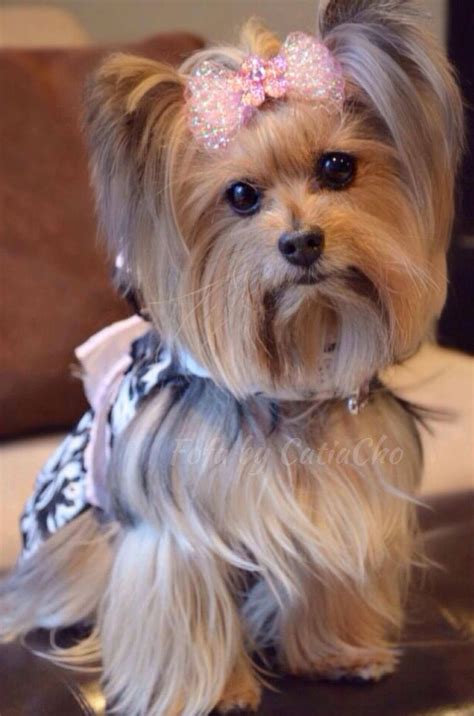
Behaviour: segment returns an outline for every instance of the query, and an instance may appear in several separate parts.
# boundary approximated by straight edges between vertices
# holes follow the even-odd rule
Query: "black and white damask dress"
[[[85,390],[90,406],[88,410],[46,463],[38,475],[33,493],[25,506],[20,522],[23,541],[22,558],[30,557],[47,538],[86,510],[93,507],[103,509],[108,505],[106,477],[110,454],[114,440],[128,425],[144,400],[165,385],[176,380],[182,380],[187,373],[206,377],[200,368],[186,355],[175,356],[161,343],[158,335],[147,322],[137,315],[109,326],[95,335],[75,351],[81,367]]]

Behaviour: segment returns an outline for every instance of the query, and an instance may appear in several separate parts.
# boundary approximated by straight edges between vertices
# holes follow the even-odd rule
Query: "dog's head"
[[[379,369],[412,353],[430,331],[445,299],[445,255],[453,215],[453,184],[462,136],[462,103],[446,59],[428,34],[420,27],[408,3],[397,0],[332,0],[320,18],[319,40],[329,50],[335,81],[344,83],[342,102],[314,101],[301,92],[261,97],[226,141],[206,142],[216,129],[212,92],[199,94],[201,125],[190,110],[195,79],[204,66],[223,76],[242,76],[242,66],[251,54],[260,65],[283,52],[279,40],[253,21],[244,28],[241,47],[212,48],[197,53],[179,69],[125,55],[112,56],[99,70],[90,87],[88,119],[99,210],[115,253],[121,251],[133,285],[167,343],[187,350],[219,382],[240,396],[259,390],[267,392],[318,390],[323,363],[329,367],[325,380],[336,395],[346,395]]]

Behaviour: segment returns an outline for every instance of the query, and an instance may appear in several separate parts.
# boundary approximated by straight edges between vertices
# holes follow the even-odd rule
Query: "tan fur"
[[[452,221],[454,177],[461,145],[462,119],[460,96],[445,59],[415,18],[408,3],[392,0],[333,0],[320,21],[322,37],[338,59],[346,77],[347,103],[340,115],[301,101],[268,101],[225,151],[207,154],[192,139],[186,124],[185,77],[205,58],[235,69],[248,51],[270,57],[278,51],[279,40],[254,20],[245,27],[241,48],[211,48],[196,54],[178,70],[127,55],[110,58],[97,73],[89,94],[89,124],[99,209],[113,252],[122,251],[132,284],[168,344],[188,350],[214,379],[195,382],[181,399],[168,387],[147,403],[115,444],[108,480],[121,527],[114,541],[111,575],[109,551],[93,569],[90,555],[62,530],[32,562],[23,563],[0,597],[10,613],[0,621],[0,632],[11,637],[41,623],[54,628],[96,613],[97,625],[81,656],[102,654],[106,695],[114,707],[131,716],[198,716],[218,706],[223,713],[235,706],[257,708],[261,679],[251,656],[271,645],[283,670],[331,678],[360,677],[374,680],[393,670],[397,661],[396,640],[403,621],[403,605],[416,538],[414,502],[422,462],[413,417],[392,395],[381,388],[358,416],[348,414],[344,401],[317,399],[322,384],[343,399],[384,367],[411,354],[431,331],[446,295],[445,253]],[[276,248],[279,235],[293,228],[323,228],[326,241],[320,265],[325,279],[312,286],[295,285],[298,270],[283,261]],[[313,171],[318,155],[330,149],[352,152],[359,160],[355,184],[340,193],[320,189]],[[265,191],[261,211],[250,217],[235,216],[223,198],[226,187],[235,179],[251,180]],[[65,591],[68,609],[50,595],[62,589],[69,556],[80,555],[87,570],[83,583]],[[361,462],[333,457],[322,463],[307,460],[327,442],[365,459]],[[59,584],[47,583],[33,601],[27,593],[41,568],[51,576],[57,564]],[[224,450],[221,461],[214,462],[205,451],[217,438]],[[336,344],[324,380],[319,368],[329,344]],[[191,465],[183,443],[206,455]],[[373,458],[377,443],[386,450]]]
[[[101,526],[90,511],[79,516],[41,546],[35,558],[21,560],[12,574],[0,583],[0,633],[3,640],[14,639],[18,634],[20,624],[23,634],[37,627],[54,629],[59,626],[72,624],[79,621],[89,621],[94,617],[107,581],[113,555],[111,547],[119,526],[111,523]]]

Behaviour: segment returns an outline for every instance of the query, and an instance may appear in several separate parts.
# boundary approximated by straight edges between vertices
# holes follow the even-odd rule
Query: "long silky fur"
[[[43,543],[33,558],[21,558],[10,576],[0,582],[0,639],[11,640],[37,627],[53,630],[82,621],[93,621],[108,579],[108,575],[113,557],[113,545],[119,528],[116,523],[110,522],[103,524],[98,521],[92,510],[87,510]]]
[[[378,678],[394,669],[405,595],[416,542],[415,502],[421,469],[421,452],[413,414],[391,393],[377,389],[358,417],[349,415],[342,401],[307,397],[319,391],[343,398],[385,367],[410,355],[431,332],[446,292],[445,254],[452,221],[454,177],[462,143],[462,106],[451,68],[420,23],[411,3],[400,0],[332,0],[320,17],[320,36],[338,60],[346,78],[346,105],[339,116],[298,101],[267,101],[226,152],[208,155],[192,140],[187,127],[185,98],[186,76],[205,59],[235,70],[249,51],[268,58],[278,52],[280,40],[254,20],[244,28],[241,47],[205,48],[176,69],[154,62],[118,54],[106,61],[92,80],[88,95],[88,123],[98,208],[113,254],[121,250],[128,273],[123,277],[142,298],[155,328],[171,348],[186,349],[213,377],[174,381],[149,398],[114,445],[109,474],[114,519],[105,527],[91,510],[49,539],[36,555],[21,561],[0,590],[0,636],[12,639],[39,625],[53,629],[84,620],[95,623],[91,638],[69,654],[73,665],[103,656],[104,689],[111,707],[130,716],[203,716],[213,709],[257,708],[262,679],[252,660],[254,653],[272,646],[281,667],[293,673]],[[315,287],[295,286],[296,270],[282,260],[275,248],[279,234],[295,226],[317,226],[325,231],[325,243]],[[356,179],[348,192],[320,192],[314,182],[314,164],[319,152],[335,148],[352,152],[359,158]],[[251,179],[265,191],[263,210],[244,220],[232,213],[222,196],[230,180]],[[307,460],[327,443],[364,458],[363,465],[347,459]],[[379,440],[385,449],[373,459]],[[52,656],[68,660],[58,648]]]
[[[110,478],[115,501],[129,510],[130,524],[122,541],[104,604],[100,624],[107,688],[124,712],[157,713],[204,714],[211,704],[218,703],[237,666],[246,665],[246,682],[257,689],[249,654],[270,645],[276,647],[282,666],[296,673],[329,672],[335,649],[334,634],[339,634],[338,655],[349,662],[360,657],[360,647],[376,650],[378,660],[392,664],[389,636],[395,637],[401,625],[403,597],[415,539],[412,493],[420,471],[420,454],[412,420],[392,397],[380,394],[364,412],[356,432],[339,405],[327,411],[322,425],[320,413],[300,419],[304,407],[293,403],[270,434],[269,402],[262,398],[242,410],[219,397],[219,389],[208,380],[195,378],[191,386],[177,398],[165,391],[142,411],[116,446]],[[363,433],[378,438],[382,425],[391,448],[404,445],[403,469],[377,463],[362,467],[335,464],[302,468],[297,459],[300,441],[317,446],[327,439],[338,441],[351,451]],[[191,465],[188,447],[203,453],[217,439],[225,451],[225,462],[214,465],[213,453]],[[254,585],[237,599],[240,572],[252,573]],[[242,455],[251,445],[253,455],[264,449],[266,461],[242,462]],[[236,437],[231,413],[240,414],[241,424]],[[119,629],[126,613],[129,630]],[[147,640],[147,624],[153,624],[153,632]]]

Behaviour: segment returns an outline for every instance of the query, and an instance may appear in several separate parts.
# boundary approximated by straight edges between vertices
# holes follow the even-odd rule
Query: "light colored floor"
[[[422,491],[427,494],[458,490],[474,487],[474,359],[459,353],[428,345],[403,366],[389,371],[384,377],[402,395],[430,408],[439,408],[450,413],[450,417],[432,422],[432,435],[423,431],[425,462]],[[12,564],[19,549],[18,518],[24,503],[31,491],[35,475],[61,439],[60,434],[6,443],[0,450],[0,569]]]

